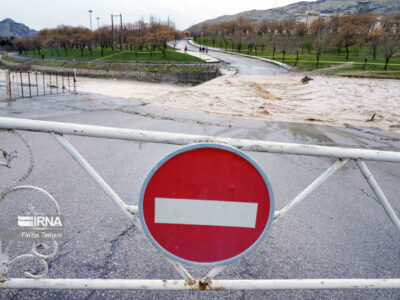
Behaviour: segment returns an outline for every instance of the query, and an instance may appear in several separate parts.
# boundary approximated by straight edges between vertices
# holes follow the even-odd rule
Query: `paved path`
[[[232,54],[209,50],[208,53],[209,55],[217,58],[229,64],[230,67],[236,69],[238,74],[243,75],[270,75],[279,74],[287,72],[287,70],[281,67],[274,64],[255,59],[240,56]],[[182,48],[186,45],[190,51],[199,51],[197,47],[192,45],[186,40],[182,40],[177,44]]]
[[[183,50],[185,49],[185,45],[182,43],[178,43],[175,48],[175,52],[176,51],[178,52],[187,54],[201,59],[207,63],[216,63],[220,62],[220,60],[205,53],[197,50],[192,50],[188,49],[187,51]],[[174,47],[173,43],[168,43],[168,47],[169,46],[172,48],[174,48]]]
[[[349,163],[295,209],[272,226],[266,238],[252,254],[230,266],[217,278],[228,279],[339,278],[400,278],[400,235],[391,223],[354,165]],[[32,146],[35,159],[34,173],[23,183],[36,185],[50,191],[58,201],[66,221],[66,237],[56,257],[49,264],[49,278],[126,278],[171,279],[180,277],[144,236],[130,224],[126,218],[48,134],[22,132]],[[363,128],[340,128],[306,124],[276,123],[162,108],[135,101],[90,94],[58,95],[19,100],[10,103],[0,102],[0,116],[30,118],[87,124],[217,136],[325,145],[358,147],[400,151],[400,142],[383,136],[382,131]],[[157,161],[178,146],[76,137],[66,137],[127,203],[136,204],[143,179]],[[37,299],[99,299],[103,298],[136,299],[287,299],[294,298],[327,299],[400,299],[400,290],[258,291],[171,292],[149,291],[9,291],[0,291],[0,298]],[[275,194],[276,208],[280,209],[326,169],[332,163],[332,159],[253,153],[247,153],[264,168],[271,182]],[[368,163],[397,212],[400,213],[400,177],[398,164]],[[19,151],[11,169],[0,168],[0,187],[23,172],[28,163],[27,152],[16,138],[0,132],[0,148]],[[37,203],[36,194],[21,192],[0,203],[0,227],[16,221],[10,218],[25,200]],[[204,276],[208,270],[189,268],[196,278]],[[13,276],[19,276],[19,272],[13,271]]]

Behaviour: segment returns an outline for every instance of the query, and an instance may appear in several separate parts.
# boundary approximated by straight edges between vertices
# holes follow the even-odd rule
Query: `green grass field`
[[[47,60],[37,59],[28,61],[24,59],[11,57],[7,55],[2,55],[1,59],[8,62],[12,62],[20,64],[28,63],[26,66],[30,64],[44,66],[67,68],[113,71],[136,72],[163,72],[170,73],[168,72],[177,73],[199,73],[204,70],[196,64],[176,63],[177,61],[169,63],[157,62],[157,64],[146,63],[140,64],[130,63],[126,63],[126,61],[116,61],[112,62],[106,61],[102,63],[93,63],[92,61],[74,60]],[[7,67],[3,66],[8,69],[13,68],[20,68],[18,67]],[[0,61],[0,68],[3,67],[2,61]]]
[[[360,56],[350,56],[348,60],[343,56],[323,54],[320,58],[318,69],[320,69],[336,65],[338,65],[350,62],[354,63],[353,67],[361,71],[363,70],[364,58]],[[317,69],[316,62],[316,55],[312,54],[300,54],[299,59],[297,63],[297,67],[308,70],[312,70]],[[384,71],[385,59],[381,57],[377,57],[374,61],[371,56],[366,63],[365,71]],[[400,57],[391,58],[391,59],[387,68],[387,71],[400,71]],[[285,58],[285,63],[291,66],[295,65],[296,58],[296,54],[287,54]],[[272,59],[272,53],[258,53],[257,56]],[[275,56],[275,60],[282,62],[283,58],[282,53],[276,53]]]
[[[174,50],[168,48],[165,59],[161,51],[154,51],[152,55],[148,52],[139,52],[135,53],[127,50],[123,56],[119,49],[115,52],[115,56],[112,55],[112,49],[104,49],[104,56],[101,56],[101,48],[93,48],[93,55],[91,56],[88,49],[84,49],[84,56],[81,55],[80,49],[69,49],[65,55],[64,50],[59,50],[58,54],[55,50],[47,49],[42,49],[40,54],[44,54],[44,58],[73,60],[98,61],[104,60],[105,61],[111,61],[150,62],[202,62],[202,60],[198,58],[185,54],[173,51]],[[22,54],[26,56],[42,58],[37,52],[30,51]]]
[[[325,68],[350,62],[354,62],[351,68],[342,68],[335,70],[335,73],[346,72],[366,72],[367,74],[379,76],[389,74],[388,76],[396,77],[400,77],[400,56],[392,57],[386,70],[384,70],[385,62],[382,52],[378,51],[376,60],[373,60],[370,48],[366,46],[361,47],[350,47],[350,55],[348,61],[346,58],[344,49],[341,50],[341,55],[338,54],[338,50],[334,48],[327,49],[327,51],[321,55],[318,69]],[[313,70],[317,69],[316,62],[316,56],[313,52],[312,48],[304,49],[303,54],[299,54],[299,59],[297,63],[298,68],[306,70]],[[253,49],[252,53],[248,51],[248,46],[244,43],[241,53],[244,54],[266,58],[273,59],[272,51],[266,45],[263,52],[259,51],[255,52]],[[284,60],[279,48],[278,46],[275,55],[274,60],[285,63],[291,66],[295,66],[296,54],[291,53],[286,55]],[[194,42],[211,47],[213,47],[211,39],[204,40],[203,38],[197,38]],[[220,38],[216,38],[215,47],[225,49],[225,45]],[[363,68],[365,55],[368,59],[365,70]],[[228,43],[227,51],[232,51],[232,47],[231,43]],[[258,50],[261,50],[261,46],[257,46]],[[232,52],[238,52],[235,48]],[[312,43],[311,39],[308,43]]]

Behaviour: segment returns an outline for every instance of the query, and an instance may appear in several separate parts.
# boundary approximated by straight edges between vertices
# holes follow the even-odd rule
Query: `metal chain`
[[[30,157],[30,161],[28,169],[27,169],[23,175],[10,184],[5,187],[1,192],[0,190],[0,201],[4,199],[5,195],[9,193],[11,189],[12,189],[23,181],[30,176],[33,170],[35,162],[34,159],[33,152],[31,146],[24,137],[23,135],[16,131],[12,130],[7,130],[5,131],[13,134],[20,138],[20,139],[24,144],[28,150]],[[0,130],[0,132],[2,131],[4,130]]]

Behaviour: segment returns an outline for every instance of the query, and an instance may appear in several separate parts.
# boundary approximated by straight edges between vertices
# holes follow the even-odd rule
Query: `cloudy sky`
[[[26,0],[0,0],[0,20],[7,18],[11,18],[17,22],[23,23],[32,28],[38,30],[48,27],[54,27],[61,24],[78,26],[79,25],[89,27],[89,9],[93,10],[92,18],[93,22],[93,27],[97,29],[97,22],[96,18],[99,17],[100,26],[110,24],[112,13],[117,14],[122,13],[124,22],[132,22],[142,18],[148,20],[150,15],[154,15],[158,19],[167,20],[168,16],[174,21],[178,29],[182,30],[194,24],[204,20],[227,14],[233,14],[244,11],[255,9],[265,9],[272,8],[276,6],[282,6],[299,1],[293,0],[144,0],[140,1],[134,0]]]

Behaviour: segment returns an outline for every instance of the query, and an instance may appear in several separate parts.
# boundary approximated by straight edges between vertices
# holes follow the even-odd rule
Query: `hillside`
[[[320,0],[313,2],[299,2],[289,5],[272,9],[264,10],[252,10],[233,15],[226,15],[213,19],[208,20],[194,25],[189,28],[188,31],[192,30],[196,27],[206,24],[213,24],[230,21],[236,19],[239,15],[244,16],[253,21],[261,21],[274,19],[281,20],[294,17],[297,13],[303,13],[307,10],[315,10],[325,14],[337,13],[350,14],[367,13],[372,12],[380,16],[385,16],[400,12],[400,0]]]
[[[27,26],[21,23],[18,23],[13,20],[9,18],[7,18],[0,22],[0,36],[3,37],[9,37],[24,38],[33,36],[38,32],[35,30],[31,29]]]

